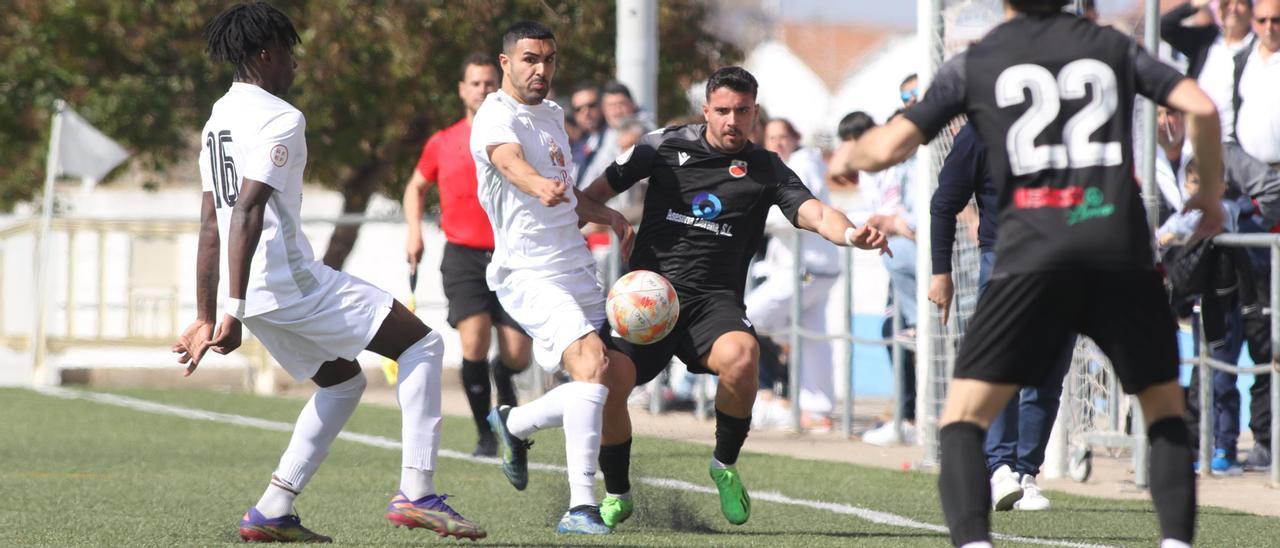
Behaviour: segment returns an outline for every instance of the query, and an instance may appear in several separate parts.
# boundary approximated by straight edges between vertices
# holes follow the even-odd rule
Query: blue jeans
[[[888,244],[893,252],[893,256],[885,255],[881,257],[885,267],[890,276],[894,300],[901,305],[903,325],[909,327],[917,325],[916,245],[914,241],[902,236],[891,236],[888,240]]]
[[[1214,403],[1212,412],[1214,416],[1214,448],[1225,450],[1230,457],[1237,457],[1237,445],[1240,429],[1240,411],[1241,399],[1237,384],[1237,375],[1214,369],[1212,373]],[[1211,350],[1210,355],[1216,360],[1231,364],[1237,364],[1243,345],[1243,321],[1240,308],[1232,298],[1226,320],[1225,344],[1221,347]],[[1198,429],[1199,417],[1199,375],[1196,371],[1191,378],[1188,406],[1193,414],[1192,422]],[[1195,320],[1193,324],[1194,336],[1194,352],[1199,353],[1199,322]],[[1198,444],[1198,436],[1193,443]]]
[[[988,430],[985,446],[989,471],[993,471],[1003,465],[1008,465],[1014,471],[1020,474],[1036,476],[1043,462],[1048,439],[1058,411],[1064,378],[1069,370],[1077,334],[1072,333],[1062,343],[1062,347],[1051,371],[1040,387],[1024,387],[995,418]],[[979,293],[983,292],[987,286],[996,257],[994,252],[984,251],[981,256],[979,282]]]

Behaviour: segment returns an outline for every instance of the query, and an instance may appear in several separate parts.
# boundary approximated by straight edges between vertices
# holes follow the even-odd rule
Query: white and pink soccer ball
[[[606,305],[607,318],[611,326],[620,337],[634,344],[646,345],[658,342],[670,333],[676,325],[679,314],[679,300],[673,287],[662,275],[646,270],[635,270],[623,276],[616,281],[609,292]]]

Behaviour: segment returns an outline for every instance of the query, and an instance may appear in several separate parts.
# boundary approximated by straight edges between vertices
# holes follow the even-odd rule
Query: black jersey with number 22
[[[1047,16],[1020,15],[994,29],[984,39],[942,66],[924,99],[904,114],[931,140],[953,117],[965,112],[987,145],[992,173],[999,191],[999,220],[996,273],[1021,273],[1080,268],[1109,269],[1152,269],[1151,234],[1146,224],[1133,168],[1132,125],[1135,92],[1162,104],[1184,76],[1153,58],[1123,34],[1067,13]]]

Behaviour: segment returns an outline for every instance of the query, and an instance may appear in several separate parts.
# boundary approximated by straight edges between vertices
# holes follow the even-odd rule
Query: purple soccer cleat
[[[386,518],[397,527],[403,526],[411,528],[427,528],[444,537],[464,538],[474,540],[485,538],[487,534],[480,526],[466,519],[448,505],[445,501],[448,495],[428,495],[412,502],[402,492],[398,492],[388,505]]]
[[[255,508],[250,508],[243,517],[239,526],[239,534],[242,540],[249,542],[292,542],[315,543],[328,543],[333,542],[331,538],[314,532],[301,525],[298,515],[288,515],[277,518],[266,518]]]

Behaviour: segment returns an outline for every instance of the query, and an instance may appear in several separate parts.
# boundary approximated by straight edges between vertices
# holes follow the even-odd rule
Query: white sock
[[[721,462],[713,456],[711,460],[711,467],[718,469],[727,469],[733,467],[733,465],[728,465]]]
[[[406,467],[401,468],[400,491],[410,500],[415,501],[429,495],[435,494],[435,489],[433,479],[433,471]]]
[[[992,542],[984,541],[973,542],[967,543],[959,548],[993,548]]]
[[[442,421],[441,416],[441,373],[444,345],[440,333],[433,331],[412,345],[396,359],[398,363],[397,399],[402,411],[402,468],[400,489],[411,501],[434,493],[433,474],[437,456]]]
[[[1191,548],[1191,545],[1185,542],[1179,540],[1173,539],[1165,539],[1161,542],[1160,548]]]
[[[256,507],[266,518],[273,518],[294,513],[292,505],[294,497],[303,490],[327,455],[334,440],[356,408],[367,384],[365,375],[359,374],[347,381],[331,386],[317,389],[299,416],[290,442],[274,474],[270,485]]]
[[[580,383],[570,382],[556,387],[542,396],[528,403],[512,408],[507,419],[507,428],[512,435],[520,439],[526,439],[534,433],[543,429],[559,427],[563,425],[563,418],[566,413],[565,406],[568,400],[574,397],[574,385]]]
[[[594,481],[598,461],[603,420],[603,407],[609,390],[605,385],[582,382],[572,382],[562,386],[570,389],[564,399],[563,423],[565,439],[566,465],[570,487],[570,508],[583,505],[595,505]]]

